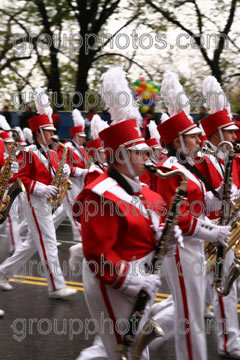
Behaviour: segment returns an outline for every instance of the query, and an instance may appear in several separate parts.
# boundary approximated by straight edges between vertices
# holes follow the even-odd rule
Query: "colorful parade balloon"
[[[161,98],[157,96],[160,90],[160,86],[156,85],[154,81],[150,81],[148,82],[142,77],[141,77],[134,82],[135,99],[138,101],[140,110],[143,114],[144,113],[148,112],[150,108],[152,108],[156,106],[156,102]]]

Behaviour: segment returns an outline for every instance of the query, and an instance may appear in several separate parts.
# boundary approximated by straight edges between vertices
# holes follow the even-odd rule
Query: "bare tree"
[[[155,14],[159,14],[161,20],[182,30],[195,42],[202,57],[211,70],[213,77],[214,75],[221,84],[224,70],[223,62],[225,55],[224,51],[229,38],[233,41],[231,32],[237,9],[240,5],[238,0],[225,1],[212,1],[211,4],[214,8],[209,14],[208,10],[204,6],[204,2],[195,0],[173,0],[169,1],[159,0],[145,0],[144,2]],[[202,39],[208,30],[210,24],[215,27],[215,32],[216,44],[213,53],[203,45]],[[145,21],[148,22],[148,16]],[[151,27],[153,26],[151,21]]]

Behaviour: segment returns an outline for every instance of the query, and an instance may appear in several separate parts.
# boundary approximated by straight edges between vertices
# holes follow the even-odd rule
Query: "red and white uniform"
[[[63,275],[59,263],[55,229],[52,219],[52,211],[51,207],[48,203],[46,198],[35,195],[35,188],[37,183],[41,183],[46,185],[50,185],[53,179],[54,174],[47,159],[40,152],[34,144],[19,155],[19,172],[17,175],[22,181],[26,189],[26,194],[24,194],[24,203],[23,203],[25,215],[30,229],[27,239],[18,247],[13,256],[7,259],[0,267],[0,272],[7,278],[11,277],[24,263],[28,261],[35,252],[38,251],[48,282],[49,291],[55,291],[66,287]],[[56,171],[58,165],[53,151],[49,151],[53,167]]]
[[[1,168],[4,164],[5,160],[4,162],[4,143],[0,138],[0,171],[1,169]]]
[[[121,341],[122,323],[116,332],[116,325],[122,319],[129,319],[134,306],[134,300],[117,290],[124,286],[129,286],[127,274],[135,267],[137,274],[141,263],[143,272],[145,263],[150,263],[156,242],[153,226],[157,230],[161,221],[155,211],[146,211],[147,201],[152,204],[152,210],[156,210],[155,203],[162,200],[161,196],[153,192],[144,186],[140,187],[128,178],[130,186],[138,193],[134,197],[130,195],[113,179],[104,173],[86,187],[78,198],[82,204],[82,210],[79,216],[81,222],[84,254],[84,271],[83,278],[85,290],[84,294],[92,317],[100,324],[103,318],[111,319],[114,331],[112,332],[107,321],[103,329],[99,328],[99,333],[101,337],[109,359],[118,359],[116,351],[117,346]],[[77,212],[76,204],[73,212]]]
[[[219,296],[217,292],[213,288],[213,272],[206,277],[209,285],[208,287],[210,291],[212,299],[212,304],[214,311],[215,317],[218,321],[218,325],[217,329],[218,333],[218,351],[222,353],[226,353],[226,355],[238,352],[240,348],[240,335],[237,312],[237,285],[236,281],[234,282],[229,295],[224,297]],[[211,164],[218,172],[217,176],[215,171],[205,172],[200,162],[198,168],[215,189],[218,188],[223,180],[224,173],[224,162],[223,157],[217,160],[214,156],[208,155]],[[232,249],[227,252],[225,256],[223,273],[227,274],[234,258],[233,250]],[[233,180],[236,185],[237,174],[240,168],[237,173],[237,161],[233,161]],[[217,217],[214,213],[211,218],[216,221],[216,220],[220,215],[220,211]],[[210,143],[212,149],[216,150],[213,144]]]
[[[11,253],[15,252],[18,246],[20,245],[21,241],[18,220],[18,197],[17,197],[12,204],[11,208],[7,217],[5,225],[5,233],[7,236],[8,241],[9,239],[9,253]],[[5,152],[4,156],[5,162],[9,155],[9,154]]]
[[[206,349],[205,328],[204,319],[205,297],[204,255],[203,246],[204,242],[195,236],[198,219],[205,219],[204,211],[206,186],[193,174],[177,161],[176,157],[171,156],[159,166],[161,170],[165,172],[178,169],[184,172],[188,179],[187,192],[187,198],[181,206],[181,212],[178,220],[178,224],[181,229],[184,240],[184,249],[176,245],[175,248],[170,247],[163,261],[163,267],[165,275],[173,297],[175,309],[175,341],[177,360],[206,360],[207,356]],[[152,175],[150,176],[154,178],[153,186],[153,190],[159,193],[167,202],[166,206],[169,206],[171,200],[182,179],[180,175],[171,177],[166,179]]]
[[[81,227],[79,223],[73,218],[72,213],[72,208],[75,199],[78,194],[83,190],[84,184],[85,173],[81,174],[78,174],[80,171],[76,169],[86,169],[87,166],[88,156],[83,146],[81,146],[79,151],[70,141],[64,144],[68,149],[67,159],[67,163],[70,167],[71,171],[69,180],[72,182],[72,187],[67,192],[63,202],[63,206],[56,211],[53,217],[54,219],[55,229],[59,226],[66,217],[68,217],[72,225],[74,239],[79,239],[81,234]],[[57,156],[60,162],[62,156],[63,148],[62,146],[58,146],[57,151]]]
[[[89,171],[86,175],[84,181],[85,185],[84,187],[90,184],[91,183],[98,177],[104,173],[104,170],[99,166],[93,163],[92,163],[89,169]],[[70,262],[72,258],[73,260],[71,261],[75,262],[79,262],[82,260],[83,256],[82,242],[79,243],[72,246],[71,247],[69,251],[70,251]],[[76,198],[74,203],[77,203],[81,197],[81,192]],[[74,211],[73,214],[73,218],[76,222],[76,218],[77,214],[74,214]]]

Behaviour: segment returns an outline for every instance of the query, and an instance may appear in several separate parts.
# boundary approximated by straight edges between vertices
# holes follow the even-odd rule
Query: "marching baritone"
[[[224,178],[227,155],[227,151],[217,151],[218,145],[223,141],[227,141],[234,144],[236,137],[235,131],[238,129],[231,117],[229,112],[230,105],[225,108],[221,107],[221,102],[217,98],[213,104],[212,100],[210,103],[213,108],[210,115],[201,120],[201,124],[207,137],[207,144],[210,149],[216,152],[215,157],[209,154],[209,159],[221,178],[220,182],[216,183],[216,177],[212,173],[206,174],[201,167],[201,163],[199,163],[198,168],[206,177],[211,184],[216,187],[220,185]],[[237,285],[235,280],[228,296],[221,297],[216,290],[212,290],[212,303],[216,319],[222,319],[217,329],[218,341],[218,351],[219,355],[231,357],[236,359],[240,359],[240,335],[237,310]],[[216,94],[223,94],[220,85],[214,77],[208,76],[203,83],[203,93],[209,100],[211,96],[216,97]],[[239,179],[240,166],[238,154],[233,160],[232,177],[233,183],[230,190],[229,188],[231,201],[235,197],[240,186]],[[234,258],[233,248],[225,253],[223,269],[223,273],[227,274]],[[211,194],[211,203],[215,203],[216,210],[221,208],[221,201],[219,206],[219,201]],[[220,212],[211,213],[211,219],[216,221],[220,217]],[[207,276],[208,283],[212,285],[213,281],[213,272]],[[207,89],[209,93],[204,94],[204,89]]]
[[[26,239],[17,249],[13,255],[0,265],[1,280],[0,281],[0,287],[11,290],[12,286],[7,281],[24,263],[28,261],[35,252],[38,251],[48,283],[49,297],[56,298],[64,298],[76,293],[76,290],[67,288],[65,282],[59,263],[57,246],[56,235],[52,218],[52,209],[47,199],[57,194],[58,190],[56,187],[51,185],[56,173],[58,166],[54,152],[50,151],[48,147],[52,142],[51,138],[55,129],[52,123],[47,115],[43,114],[29,119],[29,125],[32,131],[35,142],[18,156],[19,167],[19,171],[17,175],[22,181],[26,189],[26,193],[24,196],[24,208],[25,214],[30,230]],[[65,164],[63,168],[63,177],[67,177],[70,171],[69,166]]]

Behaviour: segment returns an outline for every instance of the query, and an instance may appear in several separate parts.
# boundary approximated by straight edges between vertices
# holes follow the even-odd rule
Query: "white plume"
[[[161,119],[161,122],[163,122],[169,119],[169,117],[167,113],[162,113],[161,117],[160,121]]]
[[[0,129],[1,127],[0,131],[1,130],[7,131],[10,130],[10,127],[6,119],[3,115],[0,115]]]
[[[22,129],[18,126],[19,127],[15,127],[15,129],[18,133],[20,137],[21,140],[25,141],[25,140]]]
[[[202,86],[202,91],[203,95],[206,100],[207,105],[210,109],[210,113],[214,113],[221,110],[226,109],[232,118],[230,104],[220,84],[214,76],[207,76],[204,80]]]
[[[102,82],[102,87],[101,91],[103,99],[105,104],[105,108],[110,112],[112,120],[112,125],[122,121],[129,119],[136,119],[140,128],[142,124],[142,118],[138,108],[137,104],[134,100],[133,96],[126,79],[126,74],[121,67],[114,67],[116,68],[111,68],[104,73],[101,78]]]
[[[148,125],[147,124],[150,133],[150,137],[152,138],[156,138],[154,139],[158,140],[156,141],[160,143],[160,135],[157,129],[157,125],[156,125],[155,121],[151,120]]]
[[[161,95],[164,101],[169,113],[171,117],[177,114],[183,110],[188,117],[188,118],[192,120],[192,118],[190,115],[190,105],[189,101],[181,84],[180,84],[178,75],[174,72],[173,72],[168,71],[163,74],[163,79],[161,87]]]
[[[51,123],[52,122],[53,124],[52,117],[53,109],[51,108],[49,99],[44,89],[40,88],[37,88],[34,93],[34,98],[36,109],[38,114],[43,115],[47,115]]]
[[[75,128],[77,126],[82,126],[84,130],[85,126],[85,122],[83,116],[82,116],[80,111],[78,109],[74,109],[72,112],[72,116]]]
[[[92,136],[94,140],[98,138],[99,138],[99,132],[110,126],[104,121],[103,121],[99,115],[94,115],[91,121],[91,136]]]
[[[23,130],[23,134],[25,139],[29,144],[33,144],[33,139],[32,132],[30,128],[24,128]]]

